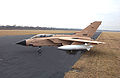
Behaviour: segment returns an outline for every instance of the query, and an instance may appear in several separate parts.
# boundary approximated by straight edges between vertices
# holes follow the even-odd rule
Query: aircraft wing
[[[104,42],[95,41],[87,40],[78,39],[66,38],[58,38],[62,40],[68,41],[81,42],[85,43],[98,44],[104,44]]]

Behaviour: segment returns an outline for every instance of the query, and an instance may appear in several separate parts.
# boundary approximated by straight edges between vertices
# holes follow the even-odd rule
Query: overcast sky
[[[51,27],[66,28],[85,28],[90,23],[94,21],[102,21],[102,24],[99,29],[118,30],[120,30],[120,0],[0,0],[0,25],[14,25],[14,24],[18,25],[39,26]]]

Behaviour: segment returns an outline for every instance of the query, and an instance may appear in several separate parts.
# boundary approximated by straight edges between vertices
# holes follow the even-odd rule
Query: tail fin
[[[75,35],[81,36],[92,37],[101,23],[103,21],[96,21],[92,23],[89,25],[89,26],[82,30],[78,32],[77,31]]]

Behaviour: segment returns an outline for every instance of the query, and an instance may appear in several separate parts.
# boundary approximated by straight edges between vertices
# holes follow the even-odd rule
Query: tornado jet
[[[25,39],[16,43],[17,44],[25,46],[28,46],[39,47],[40,51],[41,49],[41,47],[44,46],[57,46],[58,49],[63,50],[71,51],[71,52],[75,50],[88,50],[88,51],[94,46],[92,45],[104,44],[104,42],[96,41],[92,39],[92,37],[96,31],[97,29],[100,25],[102,21],[96,21],[92,23],[84,29],[80,31],[76,32],[72,35],[68,35],[62,34],[63,35],[58,34],[60,35],[56,34],[57,35],[53,34],[38,34],[28,39]]]

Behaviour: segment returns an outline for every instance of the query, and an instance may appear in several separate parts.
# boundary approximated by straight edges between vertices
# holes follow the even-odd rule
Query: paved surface
[[[64,77],[64,73],[70,70],[72,66],[80,57],[82,53],[80,52],[75,53],[77,54],[67,54],[65,51],[57,50],[57,47],[42,47],[42,51],[43,50],[41,57],[36,50],[39,48],[33,47],[27,47],[15,44],[16,42],[25,38],[28,38],[32,36],[33,35],[27,35],[23,36],[8,36],[0,37],[0,78],[62,78]],[[97,37],[100,33],[98,33],[93,37]]]

